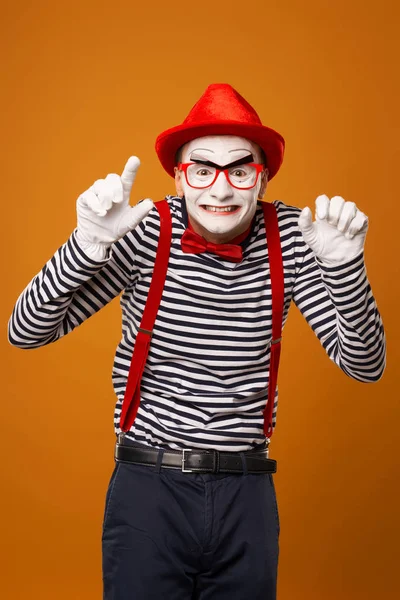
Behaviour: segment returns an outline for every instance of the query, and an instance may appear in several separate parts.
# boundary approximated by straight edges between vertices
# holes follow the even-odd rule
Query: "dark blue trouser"
[[[103,564],[103,600],[276,600],[279,546],[279,517],[272,474],[216,474],[184,473],[177,469],[116,462],[107,491],[102,540]]]

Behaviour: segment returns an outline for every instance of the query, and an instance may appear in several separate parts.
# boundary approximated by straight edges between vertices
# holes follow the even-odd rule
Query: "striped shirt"
[[[271,281],[262,204],[259,200],[250,232],[243,242],[243,261],[234,263],[212,253],[188,254],[182,252],[180,240],[188,222],[185,200],[175,196],[166,196],[172,215],[172,242],[167,277],[141,385],[141,401],[135,421],[126,436],[143,444],[158,448],[212,448],[222,451],[246,451],[263,442],[263,411],[267,402],[271,332]],[[120,433],[119,420],[135,339],[140,323],[152,276],[161,221],[155,206],[138,227],[113,244],[105,259],[97,261],[88,257],[78,244],[75,230],[19,296],[9,321],[9,342],[20,348],[35,348],[54,342],[71,331],[121,293],[122,337],[116,349],[112,377],[116,398],[114,421],[115,434]],[[292,300],[304,316],[331,360],[349,377],[365,383],[380,380],[386,365],[386,339],[381,317],[368,280],[363,253],[341,265],[329,266],[320,261],[305,243],[298,225],[301,209],[275,199],[283,258],[285,295],[283,326]],[[273,427],[277,424],[278,387],[274,398]]]

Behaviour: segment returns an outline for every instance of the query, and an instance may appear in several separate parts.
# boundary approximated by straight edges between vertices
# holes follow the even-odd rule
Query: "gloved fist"
[[[312,222],[312,213],[309,207],[305,207],[300,214],[298,224],[305,242],[319,259],[329,265],[337,265],[346,263],[357,256],[363,249],[368,228],[368,217],[358,209],[354,202],[345,201],[341,196],[334,196],[331,200],[325,195],[319,195],[316,200],[316,221]]]
[[[154,205],[151,199],[146,199],[133,207],[129,205],[130,193],[140,162],[139,157],[132,156],[128,159],[121,176],[114,174],[108,174],[105,179],[97,179],[92,186],[78,197],[76,205],[77,211],[77,227],[76,238],[79,244],[88,255],[95,259],[104,259],[110,246],[128,232],[136,227],[145,217]]]

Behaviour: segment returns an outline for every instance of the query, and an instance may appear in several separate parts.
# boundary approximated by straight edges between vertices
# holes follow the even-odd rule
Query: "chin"
[[[235,226],[229,227],[219,227],[207,228],[207,231],[214,234],[225,234],[229,233],[233,231],[237,228],[236,224]]]

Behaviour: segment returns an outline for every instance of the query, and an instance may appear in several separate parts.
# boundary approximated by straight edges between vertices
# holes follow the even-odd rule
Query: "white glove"
[[[81,248],[92,258],[96,260],[103,260],[107,255],[107,250],[112,244],[138,225],[145,217],[153,207],[155,203],[150,199],[145,199],[133,207],[129,205],[130,192],[140,163],[139,157],[131,156],[125,166],[121,176],[113,173],[107,175],[105,179],[97,179],[92,186],[78,197],[76,205],[77,213],[77,224],[76,239]]]
[[[341,196],[334,196],[330,201],[327,195],[319,195],[316,200],[316,221],[312,222],[312,213],[309,207],[305,207],[300,214],[298,224],[303,236],[304,240],[318,258],[327,265],[336,265],[343,264],[354,258],[363,250],[368,226],[368,217],[356,207],[355,203],[346,201]]]

